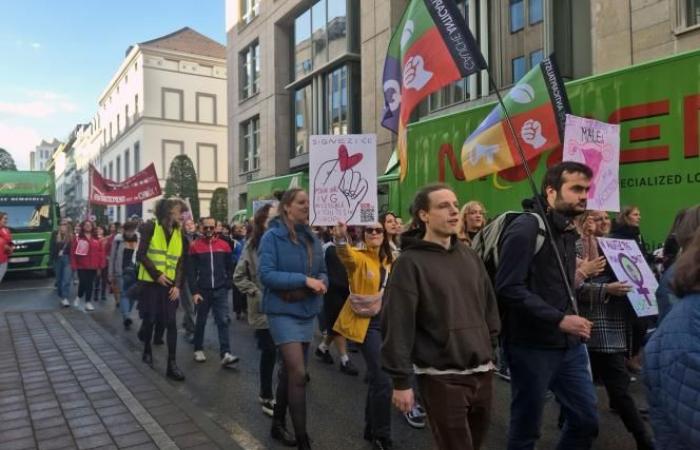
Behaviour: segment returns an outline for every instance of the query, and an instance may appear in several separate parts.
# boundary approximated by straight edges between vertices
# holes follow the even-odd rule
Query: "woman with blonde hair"
[[[71,294],[71,289],[73,277],[73,272],[70,262],[70,256],[74,235],[73,228],[70,222],[63,221],[59,226],[52,241],[51,255],[54,262],[55,284],[57,289],[57,293],[63,307],[69,307],[70,303],[69,299]]]
[[[459,219],[458,238],[463,242],[470,244],[475,235],[486,225],[486,210],[484,206],[480,201],[473,200],[466,203],[461,209]]]

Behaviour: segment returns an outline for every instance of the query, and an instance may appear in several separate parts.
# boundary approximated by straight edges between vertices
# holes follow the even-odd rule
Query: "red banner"
[[[125,205],[141,203],[145,200],[161,195],[161,190],[154,165],[152,162],[148,167],[129,178],[121,182],[117,182],[106,179],[99,173],[95,167],[90,166],[90,203],[102,205]]]

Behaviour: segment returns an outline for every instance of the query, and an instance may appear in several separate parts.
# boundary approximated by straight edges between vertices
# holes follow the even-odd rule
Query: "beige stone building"
[[[379,125],[384,104],[382,85],[383,64],[391,34],[399,22],[409,0],[227,0],[227,36],[230,211],[246,207],[248,182],[306,170],[308,162],[308,137],[312,134],[377,133],[378,143],[378,171],[383,172],[396,143],[394,136]],[[700,43],[700,0],[452,0],[457,3],[489,64],[496,83],[503,88],[509,87],[544,57],[555,52],[563,78],[573,79],[622,67],[698,47]],[[419,106],[412,118],[418,120],[467,108],[494,99],[485,71],[454,83],[433,94]]]

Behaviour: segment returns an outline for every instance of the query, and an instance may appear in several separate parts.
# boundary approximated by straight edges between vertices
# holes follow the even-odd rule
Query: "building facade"
[[[380,126],[384,100],[382,85],[383,65],[390,38],[408,4],[408,0],[365,1],[349,0],[227,0],[227,31],[229,155],[229,210],[246,208],[248,182],[308,170],[308,137],[314,134],[377,133],[378,146],[378,172],[383,173],[396,144],[395,136]],[[452,0],[457,4],[489,65],[495,83],[502,89],[508,88],[547,55],[555,53],[563,79],[571,80],[649,60],[700,46],[700,0],[461,0]],[[420,104],[412,117],[413,121],[426,119],[496,100],[486,70],[437,91]]]
[[[78,178],[77,188],[86,199],[89,186],[89,164],[93,164],[104,177],[117,181],[123,181],[153,162],[161,184],[164,189],[170,165],[175,156],[185,154],[192,160],[197,174],[201,215],[208,215],[211,196],[215,188],[227,186],[226,70],[224,46],[189,28],[185,27],[171,34],[129,47],[122,63],[99,98],[98,109],[91,122],[77,134],[75,146],[75,161]],[[132,213],[147,218],[152,217],[155,198],[140,205],[107,207],[106,213],[108,220],[124,222]]]
[[[30,152],[30,170],[35,171],[46,171],[55,151],[61,143],[56,139],[54,137],[53,141],[42,140],[40,144],[36,146],[34,151]]]

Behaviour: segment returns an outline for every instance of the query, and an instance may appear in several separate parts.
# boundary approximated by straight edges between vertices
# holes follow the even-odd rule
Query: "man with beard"
[[[589,369],[589,359],[583,340],[590,338],[592,322],[575,314],[567,289],[555,257],[552,240],[547,238],[539,252],[535,252],[539,228],[538,219],[531,214],[521,214],[504,230],[500,247],[500,264],[495,279],[495,287],[503,315],[504,349],[511,373],[512,400],[508,450],[533,449],[540,435],[541,420],[547,391],[552,390],[562,408],[564,425],[557,449],[590,449],[598,431],[598,423],[595,391]],[[564,162],[548,169],[543,181],[542,194],[526,203],[537,214],[545,213],[544,219],[549,221],[555,243],[561,255],[569,286],[574,286],[576,263],[575,243],[578,237],[571,219],[585,212],[592,171],[588,166],[574,162]],[[534,203],[540,201],[541,208]]]

